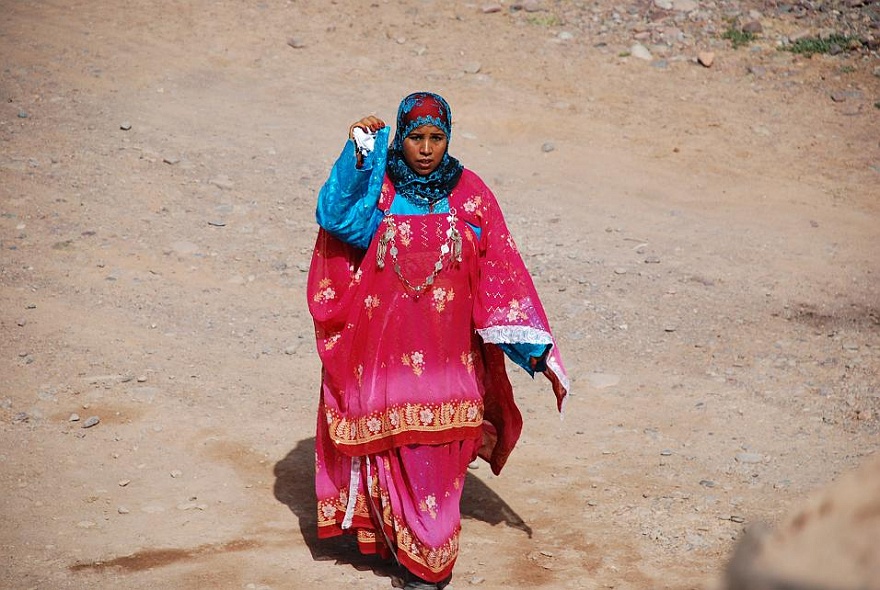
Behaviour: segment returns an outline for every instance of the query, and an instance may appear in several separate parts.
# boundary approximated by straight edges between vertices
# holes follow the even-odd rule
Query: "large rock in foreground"
[[[880,590],[880,456],[874,456],[854,471],[848,473],[826,488],[815,494],[775,530],[759,527],[750,530],[738,545],[727,571],[726,590]]]

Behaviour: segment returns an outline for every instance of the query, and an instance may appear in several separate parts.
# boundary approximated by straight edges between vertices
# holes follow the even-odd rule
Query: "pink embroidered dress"
[[[319,537],[326,538],[348,531],[356,533],[362,552],[391,556],[422,579],[436,582],[449,576],[457,556],[460,527],[459,503],[468,463],[480,454],[498,474],[513,448],[522,427],[499,346],[529,343],[550,346],[545,362],[560,380],[555,391],[560,409],[569,385],[541,303],[492,193],[475,174],[466,169],[448,199],[448,212],[417,215],[388,214],[397,192],[386,175],[377,207],[385,214],[365,253],[321,229],[311,263],[308,294],[323,371],[316,441],[316,479]]]

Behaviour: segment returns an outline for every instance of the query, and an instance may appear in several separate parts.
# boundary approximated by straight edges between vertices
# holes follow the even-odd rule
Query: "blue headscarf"
[[[403,99],[398,110],[396,132],[388,155],[387,172],[397,191],[413,204],[427,209],[442,199],[446,198],[459,181],[463,168],[460,162],[448,154],[448,146],[438,167],[426,176],[419,175],[408,166],[403,157],[403,140],[415,129],[423,125],[434,125],[445,133],[448,141],[451,137],[451,111],[447,102],[439,95],[427,92],[416,92]]]

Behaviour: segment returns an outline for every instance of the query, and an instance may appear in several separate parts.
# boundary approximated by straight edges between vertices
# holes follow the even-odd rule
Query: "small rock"
[[[16,323],[18,327],[24,327],[27,323],[27,322],[24,318],[17,320],[18,321]]]
[[[543,9],[539,0],[525,0],[522,4],[522,9],[530,13],[542,11]]]
[[[13,424],[16,424],[28,422],[30,420],[30,416],[25,412],[18,412],[13,416],[12,421]]]
[[[649,61],[653,60],[653,56],[649,50],[643,45],[639,43],[633,44],[630,49],[630,54],[634,57],[642,60]]]
[[[26,111],[22,110],[18,112],[18,118],[25,119],[29,117],[28,113]]]
[[[163,158],[163,162],[170,165],[174,165],[179,163],[180,162],[180,158],[173,156],[167,156]]]
[[[673,0],[673,7],[676,11],[688,13],[698,9],[700,4],[694,0]]]
[[[288,46],[289,46],[295,49],[300,49],[305,47],[306,45],[303,39],[297,36],[292,36],[294,37],[289,38],[287,42]]]
[[[714,52],[703,51],[699,53],[697,57],[698,63],[703,66],[707,68],[711,67],[714,62],[715,56]]]
[[[620,383],[620,376],[614,374],[602,373],[592,373],[587,376],[588,385],[596,389],[603,389],[615,386]]]
[[[481,64],[478,62],[472,62],[467,64],[463,67],[463,71],[468,74],[476,74],[480,72],[482,68]]]
[[[90,416],[83,422],[81,427],[85,429],[93,427],[98,424],[100,420],[98,416]]]
[[[650,256],[646,258],[644,262],[647,264],[659,264],[661,260],[660,259],[659,257],[655,256]]]
[[[170,476],[173,478],[177,478],[181,476],[183,474],[181,470],[173,470],[170,472]]]
[[[627,273],[627,269],[623,267],[617,267],[614,269],[614,273],[618,275],[624,275]]]
[[[763,462],[764,458],[761,454],[744,452],[743,453],[739,453],[735,456],[735,460],[740,463],[747,464],[757,464]]]
[[[488,14],[501,12],[502,8],[501,4],[493,3],[494,4],[489,4],[482,6],[481,10],[484,14]]]
[[[545,142],[541,147],[541,151],[545,153],[548,153],[553,151],[556,149],[554,144],[551,142]]]
[[[77,523],[77,527],[85,529],[90,529],[96,526],[96,522],[90,521],[84,520],[86,521],[81,521]]]
[[[767,75],[767,69],[763,66],[758,66],[750,65],[747,71],[752,75],[757,78],[762,78]]]
[[[142,375],[137,377],[136,380],[139,383],[143,383],[147,381],[147,377]]]
[[[72,413],[69,417],[68,421],[69,420],[71,422],[77,422],[81,419],[80,418],[79,414],[75,413]]]
[[[218,176],[209,180],[209,184],[211,184],[222,190],[230,190],[234,188],[234,182],[225,175],[218,175]]]
[[[118,485],[121,487],[127,487],[131,482],[131,480],[129,479],[123,479],[118,482]]]
[[[667,449],[665,449],[660,452],[661,457],[662,456],[670,456],[673,454],[671,450]]]
[[[760,22],[756,20],[753,20],[746,23],[742,26],[742,30],[744,33],[755,34],[759,34],[763,32],[763,28]]]
[[[117,512],[122,515],[129,514],[130,512],[129,508],[122,506],[117,507]]]
[[[126,131],[130,130],[132,127],[131,123],[127,121],[125,121],[120,124],[120,129]]]
[[[706,479],[699,481],[699,485],[709,488],[714,488],[716,485],[714,481],[710,480],[704,480]]]

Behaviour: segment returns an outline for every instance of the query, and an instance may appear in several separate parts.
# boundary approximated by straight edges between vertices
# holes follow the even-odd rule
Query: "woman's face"
[[[403,140],[403,158],[407,165],[420,176],[427,176],[439,166],[447,149],[448,140],[444,131],[433,125],[423,125],[412,130]]]

